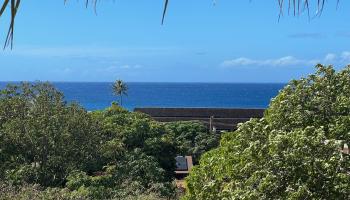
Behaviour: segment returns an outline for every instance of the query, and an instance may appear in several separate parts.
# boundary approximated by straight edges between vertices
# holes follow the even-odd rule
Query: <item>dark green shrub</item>
[[[200,156],[205,152],[209,150],[218,146],[220,138],[220,135],[218,134],[208,132],[206,127],[202,123],[194,121],[185,121],[183,122],[174,122],[166,123],[165,126],[167,130],[169,137],[173,141],[174,141],[177,148],[177,155],[181,155],[184,156],[188,155],[192,155],[194,163],[198,163]]]

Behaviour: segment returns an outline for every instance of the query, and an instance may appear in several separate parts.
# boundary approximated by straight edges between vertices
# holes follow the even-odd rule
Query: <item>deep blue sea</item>
[[[265,108],[269,105],[270,99],[276,96],[279,90],[283,88],[285,84],[267,84],[253,83],[249,84],[243,83],[127,83],[128,87],[128,96],[123,98],[123,107],[132,110],[136,107],[206,107],[229,108]],[[75,101],[79,103],[88,110],[92,110],[103,109],[111,105],[111,102],[116,101],[120,98],[113,95],[111,87],[112,83],[87,83],[58,82],[53,84],[64,93],[67,102]],[[0,88],[2,88],[8,83],[0,82]]]

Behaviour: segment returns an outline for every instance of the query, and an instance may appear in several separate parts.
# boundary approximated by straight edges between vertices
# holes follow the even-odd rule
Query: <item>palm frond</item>
[[[311,2],[315,2],[317,9],[316,16],[320,16],[323,11],[325,4],[326,0],[277,0],[280,9],[279,14],[279,19],[283,14],[284,8],[286,3],[288,7],[288,15],[293,8],[293,16],[300,15],[303,11],[307,10],[309,17],[310,15],[310,6]],[[4,45],[4,49],[9,46],[13,47],[15,20],[21,1],[22,0],[4,0],[0,9],[0,20],[4,14],[6,10],[10,10],[10,23],[6,37],[5,43]],[[162,24],[164,24],[165,17],[168,9],[170,0],[164,0],[164,6],[162,16]],[[89,4],[92,3],[96,13],[96,8],[98,0],[85,0],[85,5],[87,8]],[[336,0],[337,6],[338,8],[340,0]],[[64,0],[64,4],[68,2],[68,0]]]
[[[0,17],[3,16],[4,13],[7,7],[10,6],[11,14],[10,24],[6,37],[5,43],[3,48],[5,49],[6,47],[10,45],[12,50],[13,44],[14,30],[15,18],[17,14],[21,0],[4,0],[4,2],[1,8],[0,13]]]
[[[163,26],[165,17],[166,14],[169,1],[170,0],[165,0],[165,1],[163,12],[161,25],[162,24]]]

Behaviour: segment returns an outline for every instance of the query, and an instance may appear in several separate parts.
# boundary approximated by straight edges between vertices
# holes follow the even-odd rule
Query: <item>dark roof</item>
[[[208,117],[213,116],[216,118],[259,118],[263,117],[264,109],[255,109],[233,108],[135,108],[134,111],[145,113],[151,115],[149,116],[158,117]]]
[[[210,121],[210,117],[213,117],[212,124],[219,130],[231,130],[235,129],[238,123],[244,122],[249,120],[252,118],[263,118],[264,109],[260,109],[228,108],[135,108],[134,111],[144,113],[150,115],[154,119],[158,121],[164,122],[181,121],[191,121],[193,120],[200,121],[209,126]]]

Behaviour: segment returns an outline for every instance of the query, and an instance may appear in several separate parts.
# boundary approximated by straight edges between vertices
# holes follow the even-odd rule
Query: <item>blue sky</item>
[[[299,78],[313,72],[315,63],[334,64],[338,70],[350,62],[350,26],[347,21],[350,17],[350,1],[341,1],[339,9],[336,10],[336,0],[327,1],[325,9],[321,17],[309,19],[305,13],[299,17],[283,16],[278,23],[279,10],[277,0],[264,1],[234,0],[217,0],[214,6],[212,0],[171,0],[164,26],[160,25],[163,0],[103,0],[97,5],[97,16],[91,7],[86,9],[82,0],[71,0],[65,6],[62,0],[36,0],[34,1],[23,1],[16,22],[14,50],[0,51],[0,81],[38,80],[61,81],[112,81],[116,79],[139,82],[286,82],[294,78]],[[6,16],[0,19],[0,39],[4,40],[8,22]],[[311,15],[315,15],[316,5],[312,5]]]

